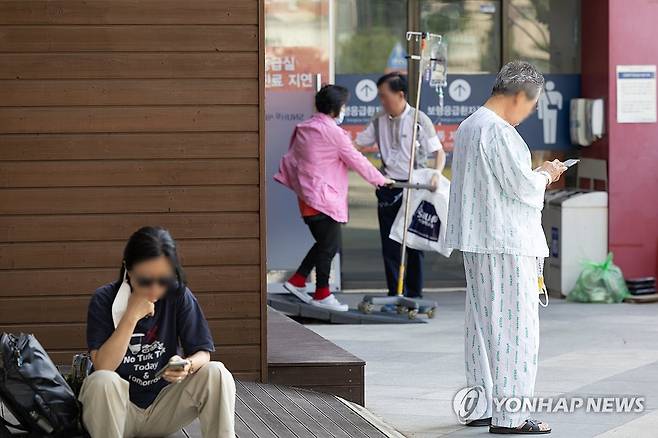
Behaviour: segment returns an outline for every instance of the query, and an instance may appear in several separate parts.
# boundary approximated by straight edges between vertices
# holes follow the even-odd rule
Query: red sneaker
[[[285,289],[305,303],[309,303],[312,299],[310,295],[306,291],[306,278],[296,272],[291,278],[287,281],[283,285]]]

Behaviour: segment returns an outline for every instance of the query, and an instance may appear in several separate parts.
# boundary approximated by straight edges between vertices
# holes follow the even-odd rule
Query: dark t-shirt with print
[[[155,316],[141,319],[136,326],[130,341],[129,347],[120,366],[115,371],[130,384],[130,400],[139,407],[146,408],[153,402],[161,390],[169,384],[163,379],[154,377],[158,370],[166,364],[171,357],[177,354],[178,346],[182,347],[183,353],[188,356],[198,351],[214,351],[214,343],[206,321],[196,299],[190,290],[185,287],[167,292],[165,296],[155,303]],[[115,282],[101,287],[95,291],[88,308],[87,331],[88,350],[98,350],[115,331],[112,315],[112,305],[121,283]]]

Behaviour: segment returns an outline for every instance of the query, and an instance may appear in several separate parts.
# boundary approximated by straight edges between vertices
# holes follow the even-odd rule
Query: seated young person
[[[177,255],[175,242],[166,229],[145,226],[133,234],[126,245],[119,280],[96,289],[89,306],[87,324],[87,341],[94,368],[81,389],[80,400],[83,406],[83,422],[93,438],[106,438],[166,436],[174,433],[199,417],[204,438],[231,438],[235,437],[234,426],[235,384],[231,374],[222,363],[210,361],[210,352],[214,351],[214,344],[207,323],[195,297],[185,284],[185,278]],[[168,368],[161,377],[157,373],[171,361],[178,362],[178,368]]]

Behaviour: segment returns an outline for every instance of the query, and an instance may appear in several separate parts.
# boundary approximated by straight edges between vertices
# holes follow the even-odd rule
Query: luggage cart
[[[408,180],[411,181],[414,168],[418,126],[418,116],[420,109],[420,99],[423,74],[427,74],[430,85],[436,88],[439,98],[439,105],[443,107],[443,89],[447,84],[446,68],[447,64],[447,50],[441,36],[425,32],[407,32],[406,37],[408,41],[414,39],[419,48],[419,54],[407,57],[414,61],[418,61],[418,71],[414,120],[409,165]],[[435,301],[423,299],[405,297],[403,293],[407,251],[406,245],[409,222],[410,199],[409,190],[416,189],[422,189],[435,190],[434,186],[409,183],[396,183],[392,186],[402,188],[406,191],[404,210],[403,234],[398,282],[395,296],[386,296],[366,295],[358,305],[358,309],[364,313],[371,313],[376,306],[396,306],[396,310],[400,314],[406,313],[410,319],[415,319],[418,314],[425,314],[430,318],[434,317],[438,306]]]

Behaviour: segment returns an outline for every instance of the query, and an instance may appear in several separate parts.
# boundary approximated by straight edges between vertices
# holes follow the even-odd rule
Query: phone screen
[[[188,363],[188,361],[183,360],[185,361],[175,362],[170,362],[168,363],[156,373],[156,377],[160,377],[168,370],[172,370],[179,371],[183,370]]]
[[[581,160],[578,159],[568,159],[563,163],[567,168],[571,167],[576,164]]]

